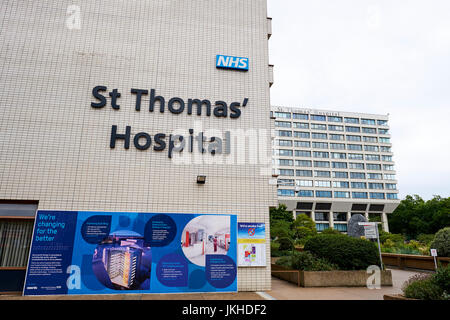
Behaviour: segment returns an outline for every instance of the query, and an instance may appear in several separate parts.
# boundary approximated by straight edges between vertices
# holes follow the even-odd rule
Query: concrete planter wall
[[[366,271],[362,270],[360,271],[300,271],[300,285],[303,287],[367,287],[367,281],[370,276]],[[381,271],[381,286],[392,286],[392,275],[390,270]]]
[[[357,271],[307,271],[289,270],[277,265],[272,265],[272,276],[295,284],[302,287],[367,287],[367,281],[370,275],[365,270]],[[385,270],[381,272],[381,286],[392,286],[392,275],[390,270]]]

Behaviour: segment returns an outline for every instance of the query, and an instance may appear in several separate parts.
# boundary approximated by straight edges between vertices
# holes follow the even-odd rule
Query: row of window
[[[373,183],[359,182],[339,181],[317,180],[316,181],[310,180],[305,180],[283,179],[279,179],[278,184],[282,186],[290,186],[311,187],[316,186],[314,187],[341,188],[349,189],[350,187],[354,189],[371,189],[377,189],[384,190],[382,189],[392,190],[396,190],[398,185],[391,183]]]
[[[309,190],[304,190],[296,191],[288,189],[278,189],[278,196],[287,197],[295,197],[296,192],[298,197],[304,197],[309,198],[313,197],[322,198],[333,198],[333,192],[334,194],[334,198],[350,198],[357,199],[379,199],[398,200],[398,193],[367,192],[359,192],[337,191],[329,191],[315,190],[317,191]]]
[[[360,163],[350,163],[350,165],[346,162],[338,162],[303,160],[295,160],[295,166],[302,167],[309,167],[324,168],[347,169],[364,169],[364,164]],[[389,164],[374,164],[367,163],[365,166],[367,170],[371,170],[380,171],[383,169],[383,171],[395,171],[394,166]],[[274,165],[283,166],[294,166],[294,160],[288,159],[273,159]]]
[[[396,180],[395,174],[368,173],[360,172],[350,172],[350,175],[348,172],[334,171],[332,173],[333,178],[342,179],[357,179],[362,180],[366,179],[375,180]],[[283,176],[311,177],[313,177],[313,170],[305,170],[283,169],[275,169],[273,173]],[[314,177],[331,177],[331,171],[314,170]]]
[[[275,126],[279,128],[295,128],[317,130],[329,131],[348,132],[359,132],[373,134],[382,134],[384,135],[389,134],[389,129],[383,128],[378,128],[366,127],[360,127],[337,125],[333,125],[319,124],[311,123],[313,124],[299,122],[275,121]]]
[[[350,154],[337,152],[333,152],[329,153],[330,152],[314,151],[313,152],[306,150],[300,150],[278,149],[273,149],[273,156],[287,156],[291,157],[295,155],[297,157],[309,157],[320,158],[343,159],[361,159],[362,154]],[[365,154],[365,160],[370,161],[379,161],[381,160],[385,162],[392,162],[393,160],[392,156],[389,155]]]
[[[312,115],[300,113],[282,112],[271,112],[271,116],[274,116],[278,118],[293,119],[309,120],[316,121],[324,121],[340,123],[362,124],[367,125],[372,125],[387,126],[388,122],[387,120],[380,120],[363,118],[349,117],[332,116],[318,115]]]
[[[324,149],[347,150],[351,150],[362,151],[364,148],[364,151],[379,152],[391,152],[391,146],[380,146],[364,145],[364,146],[357,144],[350,144],[346,145],[345,143],[335,143],[319,142],[301,141],[297,141],[278,139],[276,142],[276,146],[289,147],[295,146],[293,147],[310,148]]]
[[[313,133],[302,131],[277,130],[276,130],[276,135],[280,137],[293,137],[305,139],[311,139],[329,140],[327,139],[338,141],[343,141],[347,138],[347,141],[362,141],[372,143],[391,143],[390,138],[386,137],[382,137],[376,138],[378,137],[362,136],[364,137],[353,135],[347,135],[346,137],[342,134],[337,134],[317,133],[313,132]]]

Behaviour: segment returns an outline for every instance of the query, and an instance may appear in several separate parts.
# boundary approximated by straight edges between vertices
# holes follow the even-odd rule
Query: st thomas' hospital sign
[[[185,138],[184,136],[161,133],[154,134],[153,141],[151,135],[145,132],[140,132],[131,137],[131,126],[127,126],[120,132],[117,125],[112,125],[110,140],[110,148],[114,149],[119,140],[123,141],[124,148],[129,149],[132,140],[133,146],[139,150],[147,150],[151,148],[153,143],[153,150],[160,152],[168,149],[168,157],[172,158],[173,152],[182,152],[187,146],[187,150],[192,153],[196,144],[200,153],[221,154],[226,154],[230,153],[230,132],[225,132],[226,145],[223,147],[222,139],[218,137],[211,137],[205,150],[207,139],[202,131],[194,137],[194,130],[189,128],[189,137]],[[130,93],[136,97],[135,106],[135,111],[141,111],[142,103],[142,98],[149,95],[149,103],[147,107],[149,112],[154,112],[156,105],[159,105],[159,113],[165,113],[167,104],[167,110],[173,114],[180,114],[185,112],[189,115],[205,116],[210,117],[238,119],[241,115],[241,107],[245,107],[250,99],[244,98],[243,102],[233,102],[229,104],[224,101],[215,101],[214,105],[207,99],[202,100],[197,98],[185,100],[178,97],[174,97],[167,101],[163,96],[157,96],[155,89],[148,90],[131,88]],[[111,107],[116,110],[120,110],[119,99],[121,95],[117,88],[108,92],[107,86],[95,86],[92,91],[92,95],[98,100],[91,103],[91,107],[95,109],[99,109],[107,106],[107,96],[109,96]]]

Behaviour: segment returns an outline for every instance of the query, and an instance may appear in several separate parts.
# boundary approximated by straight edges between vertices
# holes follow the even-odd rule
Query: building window
[[[294,176],[294,170],[292,169],[280,169],[278,170],[279,174],[279,175],[286,176]]]
[[[321,198],[332,198],[332,192],[330,191],[316,191],[316,197]]]
[[[364,170],[364,163],[354,163],[350,162],[349,164],[349,168],[351,169]]]
[[[296,170],[296,176],[301,177],[312,177],[312,170]]]
[[[329,221],[328,213],[324,212],[315,212],[315,221]]]
[[[387,199],[394,200],[398,200],[398,194],[396,193],[388,193],[386,194],[387,198]]]
[[[343,118],[338,116],[328,116],[328,121],[331,122],[340,122],[340,124],[343,120]]]
[[[338,134],[331,134],[329,135],[330,139],[330,140],[339,141],[343,141],[344,139],[344,135]],[[344,147],[345,149],[345,144]]]
[[[368,196],[367,192],[352,192],[352,198],[357,199],[367,199],[368,197]]]
[[[392,184],[386,183],[385,186],[386,189],[391,190],[396,190],[397,188],[397,184]]]
[[[347,179],[348,177],[348,173],[346,172],[333,171],[333,177],[336,178],[343,178]]]
[[[314,171],[314,175],[315,177],[326,178],[330,178],[331,176],[331,175],[330,171],[322,171],[316,170],[318,171]]]
[[[316,180],[314,184],[316,188],[317,187],[323,187],[330,188],[331,186],[331,181],[328,181]]]
[[[314,157],[317,158],[329,158],[329,153],[327,152],[314,151],[313,154]]]
[[[278,185],[281,186],[295,186],[295,180],[293,179],[278,179]]]
[[[294,128],[307,129],[309,129],[309,124],[307,123],[300,123],[294,122],[293,125]]]
[[[364,142],[375,143],[377,143],[377,139],[376,137],[372,137],[364,136],[363,138]]]
[[[323,231],[327,229],[329,229],[329,223],[316,223],[316,230],[319,232]]]
[[[379,140],[380,143],[390,143],[390,138],[380,137]]]
[[[330,163],[326,161],[314,161],[314,167],[321,167],[328,168],[330,167]]]
[[[394,171],[395,169],[394,170],[394,165],[389,165],[383,164],[383,170],[388,171]]]
[[[383,184],[384,183],[369,183],[368,186],[369,184],[369,189],[384,189]]]
[[[349,135],[346,136],[348,142],[349,141],[353,141],[360,142],[361,140],[361,136]]]
[[[326,141],[327,137],[327,134],[325,133],[312,133],[312,135],[311,135],[313,139],[325,139]]]
[[[342,131],[342,132],[344,131],[344,127],[340,125],[328,125],[328,130],[333,131]]]
[[[297,147],[301,147],[310,148],[311,146],[310,142],[308,141],[294,141],[294,146]]]
[[[382,155],[382,160],[386,162],[391,162],[393,161],[393,157],[389,155]]]
[[[311,129],[318,130],[327,130],[327,126],[324,124],[311,124]]]
[[[376,120],[374,119],[361,119],[361,124],[372,125],[376,125]]]
[[[290,119],[291,117],[291,113],[289,112],[275,112],[274,115],[275,113],[275,117],[282,118]]]
[[[383,193],[370,193],[370,198],[373,199],[385,199],[385,194]]]
[[[277,130],[277,135],[283,137],[291,137],[292,135],[292,131],[281,130]]]
[[[333,215],[333,219],[334,221],[343,222],[347,221],[347,213],[345,212],[334,212]]]
[[[301,150],[295,150],[295,156],[298,157],[311,157],[311,151]]]
[[[292,141],[290,140],[276,140],[279,142],[277,143],[279,147],[280,146],[292,147]]]
[[[294,190],[282,189],[278,189],[278,196],[289,197],[294,197],[295,195],[295,194]]]
[[[343,181],[334,181],[333,183],[333,187],[336,188],[349,188],[349,182]]]
[[[297,197],[313,197],[314,195],[313,196],[313,191],[311,190],[300,190],[297,195],[299,196]]]
[[[396,178],[395,174],[384,174],[384,179],[387,180],[396,180]]]
[[[380,157],[379,155],[367,154],[366,155],[366,160],[369,161],[380,161]]]
[[[334,229],[339,231],[342,232],[347,232],[347,224],[345,223],[336,223],[338,224],[334,224]]]
[[[311,115],[311,120],[316,121],[326,121],[326,116],[320,115]]]
[[[367,171],[368,170],[381,170],[381,165],[379,164],[366,164]]]
[[[390,154],[391,150],[391,147],[387,146],[381,146],[380,148],[382,153],[383,152],[389,152]]]
[[[311,180],[296,180],[296,185],[302,187],[312,187],[313,185],[313,181]]]
[[[361,131],[360,127],[346,126],[346,132],[352,132],[356,133],[357,132],[359,133]]]
[[[308,120],[308,118],[309,118],[307,114],[293,113],[293,118],[295,119]]]
[[[383,135],[389,134],[389,130],[387,129],[380,129],[382,128],[378,129],[378,133],[381,134],[385,134]]]
[[[293,166],[293,160],[287,159],[278,159],[277,162],[278,165],[283,166]]]
[[[365,151],[379,152],[377,151],[379,151],[379,147],[377,146],[365,145],[364,147]]]
[[[367,173],[368,179],[375,180],[381,180],[383,178],[382,175],[383,174],[377,173],[369,173],[368,174]]]
[[[310,138],[310,134],[311,133],[307,132],[294,131],[294,137],[299,138],[304,138],[308,139]]]
[[[351,172],[350,174],[350,178],[353,179],[365,179],[365,173],[355,172]]]
[[[345,117],[345,123],[357,124],[361,123],[359,121],[359,118],[357,118]]]
[[[296,166],[303,167],[312,167],[312,161],[310,160],[296,160],[295,162]]]
[[[281,156],[293,156],[293,151],[291,150],[282,149],[278,149],[277,151],[276,149],[276,155]]]
[[[363,160],[363,154],[357,154],[349,153],[348,155],[348,159],[355,160]]]
[[[281,121],[275,121],[275,126],[278,127],[291,128],[291,122]]]
[[[363,127],[362,130],[363,133],[376,134],[376,129],[374,128],[369,128]]]
[[[348,144],[347,147],[348,150],[357,151],[362,151],[362,145],[354,144]]]
[[[328,143],[320,142],[312,142],[312,147],[318,149],[328,149]]]
[[[347,169],[347,163],[345,162],[332,162],[332,168],[345,169]]]
[[[351,187],[354,189],[366,189],[367,187],[366,183],[364,182],[351,182]]]
[[[348,192],[338,191],[336,191],[334,192],[335,198],[350,198],[350,193]]]
[[[346,159],[346,153],[340,153],[332,152],[331,154],[331,158],[336,159]]]
[[[379,126],[387,126],[388,122],[387,120],[378,120],[377,123]]]
[[[339,143],[330,143],[330,149],[341,150],[345,150],[345,144]]]

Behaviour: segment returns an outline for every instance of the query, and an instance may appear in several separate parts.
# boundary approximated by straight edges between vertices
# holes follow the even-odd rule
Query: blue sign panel
[[[248,71],[249,69],[249,58],[221,55],[217,55],[216,58],[216,67],[219,68],[230,69]]]
[[[230,215],[142,213],[63,211],[37,211],[32,244],[23,295],[146,293],[219,292],[237,292],[237,216]]]

